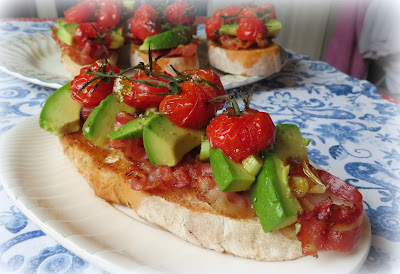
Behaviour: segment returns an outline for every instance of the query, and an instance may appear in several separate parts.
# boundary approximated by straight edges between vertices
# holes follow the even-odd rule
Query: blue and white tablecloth
[[[342,73],[325,63],[289,51],[289,58],[283,71],[270,79],[259,82],[252,100],[252,107],[269,112],[275,123],[293,123],[299,126],[304,137],[312,139],[308,149],[311,160],[359,189],[364,197],[364,206],[372,227],[372,245],[367,259],[360,272],[365,273],[398,273],[400,265],[400,106],[383,99],[370,83],[352,78]],[[40,230],[20,212],[0,184],[0,272],[7,271],[11,273],[103,273],[99,267],[94,266],[68,251]],[[14,126],[26,118],[39,113],[44,102],[54,90],[23,81],[0,72],[0,137]],[[29,33],[43,32],[48,31],[52,22],[32,22],[6,21],[0,23],[0,42]]]

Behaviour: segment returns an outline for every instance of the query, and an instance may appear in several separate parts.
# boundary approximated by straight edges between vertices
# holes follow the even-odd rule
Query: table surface
[[[319,165],[358,188],[364,197],[364,208],[371,222],[372,234],[372,245],[367,259],[360,271],[362,273],[396,273],[400,265],[400,131],[400,106],[383,98],[370,83],[352,78],[342,73],[325,63],[289,51],[289,57],[286,65],[282,71],[270,79],[259,82],[251,106],[269,112],[275,123],[293,123],[299,125],[304,137],[312,139],[308,149],[310,159]],[[63,247],[44,233],[20,212],[0,184],[0,272],[7,270],[12,273],[77,273],[104,273],[102,269],[83,260]],[[28,117],[39,114],[45,100],[55,90],[24,81],[0,71],[0,138],[10,129]],[[48,31],[52,21],[42,22],[10,20],[0,22],[0,43],[18,36]]]

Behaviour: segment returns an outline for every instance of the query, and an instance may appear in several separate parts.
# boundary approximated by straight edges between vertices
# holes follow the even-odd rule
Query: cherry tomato
[[[120,4],[116,1],[101,1],[100,3],[99,1],[100,9],[96,14],[96,19],[99,24],[107,28],[110,28],[115,26],[119,24],[120,20],[121,12],[121,8]]]
[[[145,5],[138,8],[133,19],[130,20],[130,28],[133,35],[138,39],[143,40],[148,37],[162,32],[161,24],[159,24],[159,15],[157,11],[150,5]]]
[[[144,5],[142,6],[141,6],[136,10],[135,15],[134,17],[140,19],[149,18],[153,18],[158,17],[158,12],[150,5]]]
[[[242,6],[232,5],[230,5],[223,9],[216,10],[215,14],[214,12],[214,17],[232,17],[230,18],[225,18],[229,21],[235,20],[233,19],[238,16],[240,12],[243,8]],[[228,23],[227,21],[226,23]]]
[[[220,102],[206,103],[211,99],[225,93],[219,77],[215,72],[208,70],[194,70],[196,69],[182,72],[183,75],[191,75],[191,79],[182,83],[181,88],[182,92],[178,95],[167,95],[160,104],[160,111],[172,122],[181,127],[192,128],[197,129],[204,128],[215,115],[217,110],[221,108],[222,103]],[[211,82],[216,87],[204,82],[204,80]]]
[[[255,17],[250,17],[248,18],[244,18],[240,19],[237,31],[237,36],[240,40],[245,41],[256,41],[257,37],[264,38],[268,34],[268,30],[267,28],[261,20]]]
[[[65,23],[74,23],[90,22],[93,16],[94,12],[97,8],[97,3],[93,0],[86,0],[82,2],[81,2],[67,10],[64,14],[65,18]]]
[[[182,2],[175,2],[168,6],[164,14],[169,21],[173,24],[179,24],[183,25],[188,26],[192,25],[195,19],[195,15],[193,7],[190,7],[186,4]]]
[[[75,40],[77,43],[79,48],[82,49],[85,45],[89,41],[100,44],[100,41],[92,38],[97,38],[97,34],[96,30],[98,31],[100,35],[106,33],[107,29],[97,23],[83,23],[79,24],[75,31]],[[111,41],[109,35],[105,37],[104,43],[107,48],[109,48]]]
[[[100,60],[92,64],[91,66],[85,67],[80,70],[80,74],[76,76],[71,82],[71,95],[73,99],[82,104],[83,107],[87,108],[91,108],[96,106],[112,92],[113,85],[114,79],[109,78],[110,83],[101,82],[95,90],[94,89],[96,85],[101,79],[96,80],[91,83],[85,88],[82,91],[78,92],[80,88],[90,80],[96,76],[85,72],[89,69],[97,72],[101,71],[101,72],[105,69],[110,72],[111,65],[107,64],[104,61]],[[118,67],[112,65],[113,72],[119,73]]]
[[[275,8],[272,4],[267,3],[260,5],[257,9],[259,14],[265,19],[276,19],[276,12]]]
[[[240,116],[237,116],[232,108],[228,108],[227,111],[213,119],[206,129],[207,137],[212,148],[219,148],[235,162],[240,162],[251,155],[260,151],[273,142],[275,137],[275,126],[268,113],[259,111],[252,109],[245,109]]]
[[[169,91],[167,87],[158,87],[160,88],[153,87],[140,83],[127,80],[121,80],[123,81],[127,81],[126,85],[130,85],[131,90],[128,94],[123,94],[124,102],[136,108],[143,110],[153,107],[158,107],[161,101],[164,99],[165,95],[159,95],[161,94],[165,94]],[[138,70],[131,78],[143,80],[150,79],[148,75],[144,72],[142,70]],[[163,79],[159,77],[152,77],[152,79],[162,81],[168,83],[168,80]],[[162,74],[172,77],[172,76],[165,72]]]
[[[255,6],[252,6],[248,5],[243,8],[239,14],[239,17],[242,18],[247,17],[245,18],[251,17],[255,17],[258,10]]]
[[[218,35],[216,32],[221,26],[223,22],[223,18],[219,17],[212,17],[207,23],[205,27],[207,38],[212,39],[218,36]]]

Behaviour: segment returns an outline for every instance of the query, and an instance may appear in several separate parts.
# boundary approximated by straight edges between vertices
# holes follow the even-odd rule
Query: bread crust
[[[196,245],[221,252],[230,253],[245,258],[249,258],[266,261],[279,261],[295,259],[303,256],[300,241],[296,238],[294,225],[271,233],[264,233],[259,222],[258,218],[236,219],[220,215],[206,203],[198,200],[193,190],[181,189],[159,188],[154,191],[134,191],[126,181],[124,175],[130,162],[125,159],[120,151],[97,147],[85,139],[81,133],[73,133],[58,137],[65,153],[94,190],[95,194],[111,203],[121,204],[133,208],[140,217]]]
[[[65,67],[68,73],[73,77],[80,74],[80,70],[84,67],[88,66],[91,64],[85,65],[81,65],[73,61],[68,54],[67,54],[63,51],[61,51],[61,62]],[[118,53],[113,52],[108,59],[110,63],[110,64],[115,65],[117,64],[118,58]]]
[[[177,71],[183,71],[189,69],[199,69],[199,62],[198,55],[196,52],[193,56],[189,57],[165,57],[161,58],[156,62],[161,67],[162,71],[165,71],[174,76],[177,75],[171,67],[171,64]],[[148,54],[147,52],[141,51],[139,49],[139,45],[135,44],[131,44],[130,55],[130,65],[134,66],[141,62],[145,63],[145,64],[149,63]]]
[[[248,76],[259,76],[268,75],[280,71],[282,65],[279,46],[272,42],[267,48],[257,49],[247,49],[233,50],[224,48],[212,41],[208,40],[208,56],[210,65],[222,71],[227,73]]]

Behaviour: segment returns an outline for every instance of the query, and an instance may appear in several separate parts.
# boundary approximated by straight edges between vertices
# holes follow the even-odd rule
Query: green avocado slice
[[[183,44],[187,44],[191,42],[192,36],[190,27],[186,26],[179,26],[167,31],[163,32],[146,38],[143,43],[138,49],[142,51],[148,51],[150,46],[150,50],[167,49],[173,48]]]
[[[285,166],[278,156],[270,153],[268,153],[264,160],[264,165],[257,178],[256,183],[253,184],[250,190],[250,193],[254,209],[259,219],[264,232],[271,232],[283,228],[296,222],[298,214],[302,211],[302,207],[296,198],[292,193],[288,181],[289,165]]]
[[[168,118],[163,115],[159,115],[152,119],[143,129],[143,141],[146,152],[151,163],[155,165],[161,165],[174,166],[178,164],[185,154],[201,144],[202,138],[205,132],[201,130],[195,130],[186,128],[182,128],[172,123]]]
[[[123,125],[115,131],[111,132],[107,134],[108,137],[114,140],[120,140],[129,139],[142,138],[143,136],[143,129],[150,121],[161,114],[150,114],[146,116],[140,116],[137,118]]]
[[[221,191],[229,191],[233,192],[242,191],[248,190],[251,185],[255,180],[255,176],[248,173],[241,163],[236,163],[225,154],[220,148],[215,148],[210,150],[210,163],[214,176],[216,183]]]
[[[60,136],[72,132],[77,132],[80,128],[80,113],[82,106],[71,97],[70,82],[54,92],[49,97],[46,101],[40,114],[39,123],[40,127],[45,130],[57,136]]]
[[[88,118],[85,122],[82,128],[83,135],[94,144],[101,147],[107,145],[109,141],[108,133],[114,131],[114,126],[117,113],[124,111],[133,114],[136,110],[132,107],[124,103],[118,103],[114,98],[113,94],[110,94],[92,111]]]

